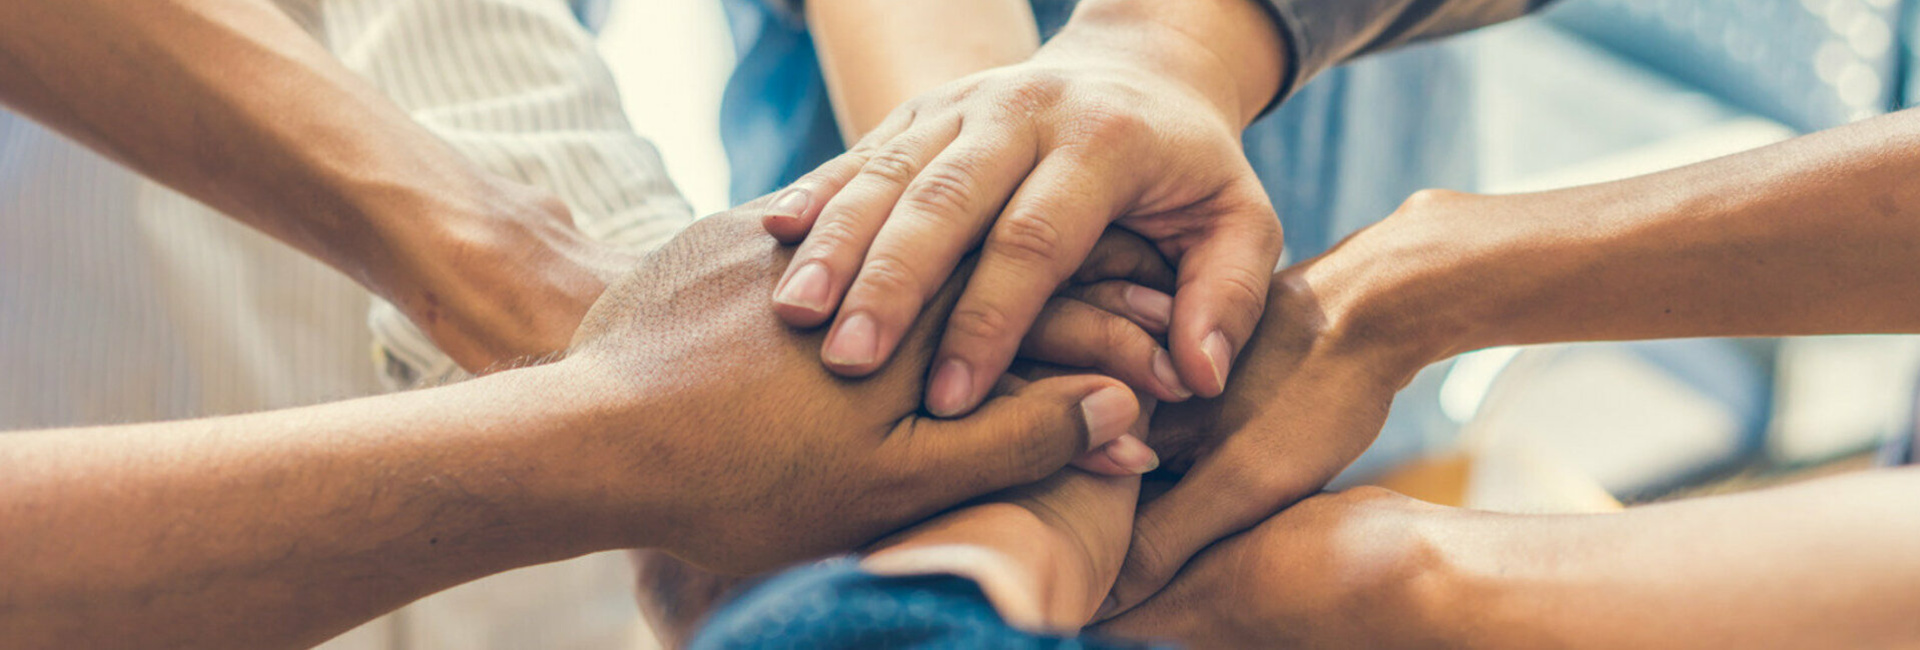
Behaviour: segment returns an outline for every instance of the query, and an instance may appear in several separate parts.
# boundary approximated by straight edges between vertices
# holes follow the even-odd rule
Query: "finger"
[[[1055,297],[1036,319],[1034,326],[1023,341],[1019,352],[1022,357],[1071,367],[1095,369],[1162,400],[1183,400],[1192,396],[1173,371],[1169,355],[1150,334],[1136,323],[1111,312],[1071,298]]]
[[[980,260],[950,318],[933,366],[926,402],[929,411],[947,418],[974,408],[1008,365],[1030,326],[1059,285],[1077,270],[1118,210],[1116,197],[1095,188],[1107,188],[1108,165],[1100,159],[1060,154],[1045,158],[1021,187],[986,237]]]
[[[1159,457],[1146,443],[1130,434],[1089,452],[1074,460],[1072,465],[1086,471],[1109,476],[1139,476],[1157,469],[1161,463]]]
[[[1162,292],[1171,292],[1175,289],[1176,275],[1173,267],[1152,242],[1125,228],[1108,227],[1072,277],[1075,283],[1090,284],[1106,280],[1128,280]]]
[[[1102,607],[1101,618],[1124,612],[1161,590],[1193,556],[1216,541],[1251,527],[1298,498],[1312,491],[1311,478],[1291,477],[1269,470],[1269,465],[1257,460],[1271,456],[1236,453],[1237,449],[1224,449],[1211,455],[1163,496],[1143,505],[1137,517],[1133,542],[1107,605]]]
[[[875,346],[870,356],[829,359],[845,374],[865,374],[892,356],[897,342],[919,316],[927,300],[944,285],[965,253],[974,247],[1019,182],[1033,169],[1032,145],[1003,127],[959,136],[913,178],[892,207],[839,308],[841,322],[864,316],[870,320]],[[866,352],[865,341],[847,342],[849,351]]]
[[[1049,377],[1023,385],[988,401],[974,413],[963,419],[911,418],[888,442],[896,451],[879,455],[894,469],[918,477],[913,484],[932,493],[925,496],[940,502],[951,503],[1008,487],[1030,483],[1049,476],[1089,449],[1100,447],[1128,433],[1138,420],[1142,408],[1132,391],[1114,379],[1093,375]]]
[[[1166,293],[1124,280],[1109,280],[1090,284],[1075,284],[1061,290],[1057,295],[1082,302],[1131,321],[1148,333],[1157,336],[1164,335],[1171,321],[1173,297]]]
[[[803,240],[813,227],[823,207],[849,182],[853,179],[879,146],[903,132],[912,121],[913,112],[900,109],[892,114],[858,143],[845,152],[798,179],[769,200],[762,217],[763,228],[783,244],[794,244]]]
[[[1169,336],[1176,366],[1182,379],[1200,396],[1215,397],[1223,393],[1235,358],[1255,330],[1264,310],[1271,278],[1282,249],[1280,227],[1270,208],[1253,207],[1213,221],[1203,239],[1180,255],[1179,278]]]
[[[957,122],[951,120],[937,124],[917,125],[875,149],[852,179],[820,208],[820,215],[805,240],[801,243],[774,293],[775,310],[784,322],[801,327],[814,327],[832,317],[845,289],[850,282],[906,182],[911,179],[923,163],[938,153],[953,138]],[[829,333],[829,349],[836,339]]]

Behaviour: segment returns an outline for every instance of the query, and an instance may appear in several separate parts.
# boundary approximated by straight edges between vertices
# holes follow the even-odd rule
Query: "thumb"
[[[1116,379],[1095,375],[1049,377],[1028,384],[1012,378],[1002,384],[1012,388],[991,400],[965,418],[948,420],[918,419],[909,440],[907,466],[916,468],[919,475],[943,479],[931,482],[950,493],[942,496],[959,500],[1046,478],[1086,451],[1107,444],[1128,433],[1141,411],[1134,392]]]

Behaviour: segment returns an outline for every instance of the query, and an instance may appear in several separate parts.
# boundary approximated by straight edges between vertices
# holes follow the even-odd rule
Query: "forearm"
[[[1620,514],[1554,517],[1465,514],[1439,532],[1437,547],[1447,566],[1440,577],[1428,582],[1434,636],[1469,640],[1471,645],[1494,647],[1890,647],[1920,644],[1920,590],[1920,557],[1911,552],[1920,536],[1920,470],[1904,469],[1857,474],[1778,489],[1635,508]]]
[[[981,71],[1026,60],[1039,48],[1038,30],[1027,0],[980,0],[959,3],[942,0],[808,0],[805,9],[832,102],[845,139],[852,143],[877,126],[896,108],[908,100],[945,83]]]
[[[287,15],[265,0],[176,0],[132,4],[100,0],[18,2],[0,29],[0,101],[156,179],[318,258],[393,300],[412,304],[420,299],[409,284],[428,248],[475,248],[489,236],[490,216],[547,209],[532,195],[483,175],[364,82],[353,75]]]
[[[1219,65],[1233,77],[1231,105],[1237,108],[1243,126],[1320,73],[1360,56],[1517,18],[1544,5],[1551,0],[1209,0],[1173,3],[1144,0],[1085,0],[1064,35],[1075,35],[1074,26],[1090,27],[1086,31],[1107,31],[1116,26],[1131,27],[1135,40],[1165,62],[1190,58],[1174,67],[1189,76],[1196,65],[1207,69]],[[1175,38],[1163,39],[1151,34],[1164,29]]]
[[[1378,341],[1414,341],[1427,346],[1424,360],[1493,345],[1704,336],[1756,336],[1920,332],[1920,305],[1908,298],[1920,290],[1912,261],[1920,258],[1920,183],[1920,112],[1908,111],[1681,169],[1612,183],[1507,198],[1438,194],[1411,201],[1397,214],[1314,263],[1304,274],[1351,326]]]
[[[1065,57],[1090,56],[1104,63],[1130,64],[1186,82],[1210,100],[1224,117],[1241,127],[1248,125],[1270,104],[1290,64],[1279,26],[1255,0],[1192,0],[1174,3],[1151,0],[1084,0],[1059,36],[1049,43],[1042,54]]]
[[[596,426],[582,398],[558,385],[550,372],[515,371],[461,385],[288,411],[194,421],[8,435],[0,440],[0,573],[8,576],[0,597],[0,645],[35,647],[286,647],[311,645],[416,598],[491,573],[639,541],[585,512],[600,505],[554,471],[583,451],[554,445],[553,429]]]

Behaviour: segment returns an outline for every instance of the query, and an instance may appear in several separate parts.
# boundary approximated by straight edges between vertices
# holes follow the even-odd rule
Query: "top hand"
[[[837,373],[856,377],[875,371],[894,353],[903,335],[968,250],[984,238],[982,258],[955,310],[935,358],[925,404],[935,415],[954,416],[974,408],[1008,366],[1023,336],[1057,286],[1073,272],[1111,222],[1146,236],[1179,265],[1179,285],[1172,304],[1141,305],[1170,327],[1171,355],[1158,361],[1157,380],[1141,387],[1164,401],[1220,394],[1234,358],[1260,317],[1269,276],[1281,252],[1281,233],[1269,201],[1239,147],[1239,131],[1272,93],[1252,100],[1219,54],[1180,30],[1149,20],[1125,21],[1084,7],[1071,26],[1030,61],[964,78],[905,105],[848,153],[802,179],[772,204],[765,226],[784,241],[805,239],[774,296],[779,315],[790,325],[808,327],[834,320],[820,356]],[[1244,11],[1238,23],[1272,31],[1254,3],[1208,1],[1189,6]],[[1244,67],[1254,70],[1278,60],[1278,54]]]

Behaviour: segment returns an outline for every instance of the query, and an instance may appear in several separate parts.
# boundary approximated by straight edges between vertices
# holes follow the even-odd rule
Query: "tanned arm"
[[[10,4],[0,31],[0,102],[328,264],[395,304],[461,364],[475,371],[521,355],[549,353],[564,346],[587,307],[631,259],[610,253],[574,228],[566,206],[545,192],[489,175],[467,161],[348,69],[283,11],[266,0],[169,0],[129,3],[107,0],[32,0]]]

